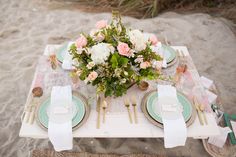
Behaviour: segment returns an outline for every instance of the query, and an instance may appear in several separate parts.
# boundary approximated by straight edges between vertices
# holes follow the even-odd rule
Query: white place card
[[[56,114],[67,114],[69,112],[68,108],[64,107],[61,107],[57,106],[59,107],[54,107],[53,109],[53,113]]]

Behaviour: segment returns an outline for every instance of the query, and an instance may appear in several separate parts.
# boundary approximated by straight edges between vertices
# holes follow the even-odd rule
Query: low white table
[[[73,132],[73,137],[84,138],[88,137],[105,138],[159,138],[164,137],[163,129],[157,127],[150,123],[146,118],[142,112],[138,104],[138,124],[130,124],[127,111],[123,104],[121,98],[116,98],[118,99],[112,101],[109,111],[106,115],[106,122],[104,125],[101,121],[101,125],[100,130],[96,128],[97,113],[95,109],[96,107],[96,103],[91,103],[91,112],[89,117],[86,123],[82,126]],[[194,138],[199,138],[203,139],[211,136],[215,136],[220,134],[215,118],[214,113],[205,113],[208,121],[208,125],[201,126],[197,115],[193,124],[187,128],[187,136]],[[43,138],[48,138],[47,131],[43,130],[35,120],[32,125],[22,122],[22,124],[19,135],[20,137]],[[191,73],[196,85],[203,88],[200,82],[200,78],[198,73],[194,65],[186,47],[182,46],[173,46],[174,49],[182,50],[192,64],[189,69]],[[48,55],[50,49],[54,49],[60,47],[60,45],[47,45],[44,52],[44,55]],[[135,94],[138,94],[138,98],[141,99],[146,92],[138,92],[136,91]],[[128,91],[128,95],[129,94],[137,90],[135,86]],[[31,95],[31,89],[28,94]],[[35,77],[32,83],[33,84],[35,80]],[[151,90],[152,88],[148,89]]]

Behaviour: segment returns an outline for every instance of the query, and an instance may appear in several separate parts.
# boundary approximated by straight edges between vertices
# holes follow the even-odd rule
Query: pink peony
[[[97,72],[93,71],[89,73],[91,74],[88,75],[88,80],[90,81],[94,81],[97,77],[98,76]]]
[[[117,47],[118,51],[120,55],[127,56],[127,57],[131,56],[131,52],[129,47],[128,44],[124,43],[119,43]]]
[[[151,66],[150,62],[146,61],[144,63],[143,61],[140,65],[140,68],[143,69],[145,69]]]
[[[96,23],[96,28],[99,29],[105,28],[107,25],[107,20],[101,20]]]
[[[153,44],[151,45],[156,45],[158,42],[158,40],[156,36],[155,35],[151,35],[149,39],[149,41]]]
[[[75,44],[77,48],[81,48],[87,45],[87,39],[82,35],[76,40]]]

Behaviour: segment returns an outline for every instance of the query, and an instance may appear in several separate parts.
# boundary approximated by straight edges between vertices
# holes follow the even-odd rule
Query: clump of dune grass
[[[126,15],[138,18],[149,18],[157,16],[157,15],[166,11],[172,11],[184,13],[195,12],[200,12],[207,13],[218,16],[222,16],[227,18],[236,22],[236,0],[58,0],[61,1],[72,1],[77,2],[79,8],[85,11],[90,12],[110,12],[113,10],[119,11],[122,15]]]

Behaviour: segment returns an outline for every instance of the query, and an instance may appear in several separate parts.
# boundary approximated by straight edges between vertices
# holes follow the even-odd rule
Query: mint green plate
[[[63,44],[56,53],[56,57],[58,61],[62,63],[64,59],[64,56],[67,50],[67,47],[68,43],[64,44]]]
[[[147,110],[150,116],[155,120],[160,123],[162,123],[162,119],[160,114],[155,112],[154,108],[157,103],[158,97],[158,93],[156,92],[154,92],[148,96],[147,101]],[[192,110],[192,105],[190,101],[188,100],[186,96],[185,96],[181,93],[177,91],[177,97],[180,103],[183,107],[183,114],[182,112],[185,122],[186,122],[191,118],[192,112],[193,108]]]
[[[76,107],[77,113],[73,116],[72,123],[72,127],[74,127],[78,125],[82,120],[85,114],[85,105],[86,105],[79,97],[75,96],[74,97],[73,95],[72,100]],[[47,112],[47,108],[49,107],[50,103],[50,97],[48,98],[40,105],[38,109],[37,115],[39,122],[44,126],[42,127],[48,128],[48,122],[49,118]]]
[[[164,49],[164,53],[167,63],[168,63],[172,62],[175,58],[176,57],[176,53],[174,49],[169,46],[165,45],[162,45],[163,49]]]

